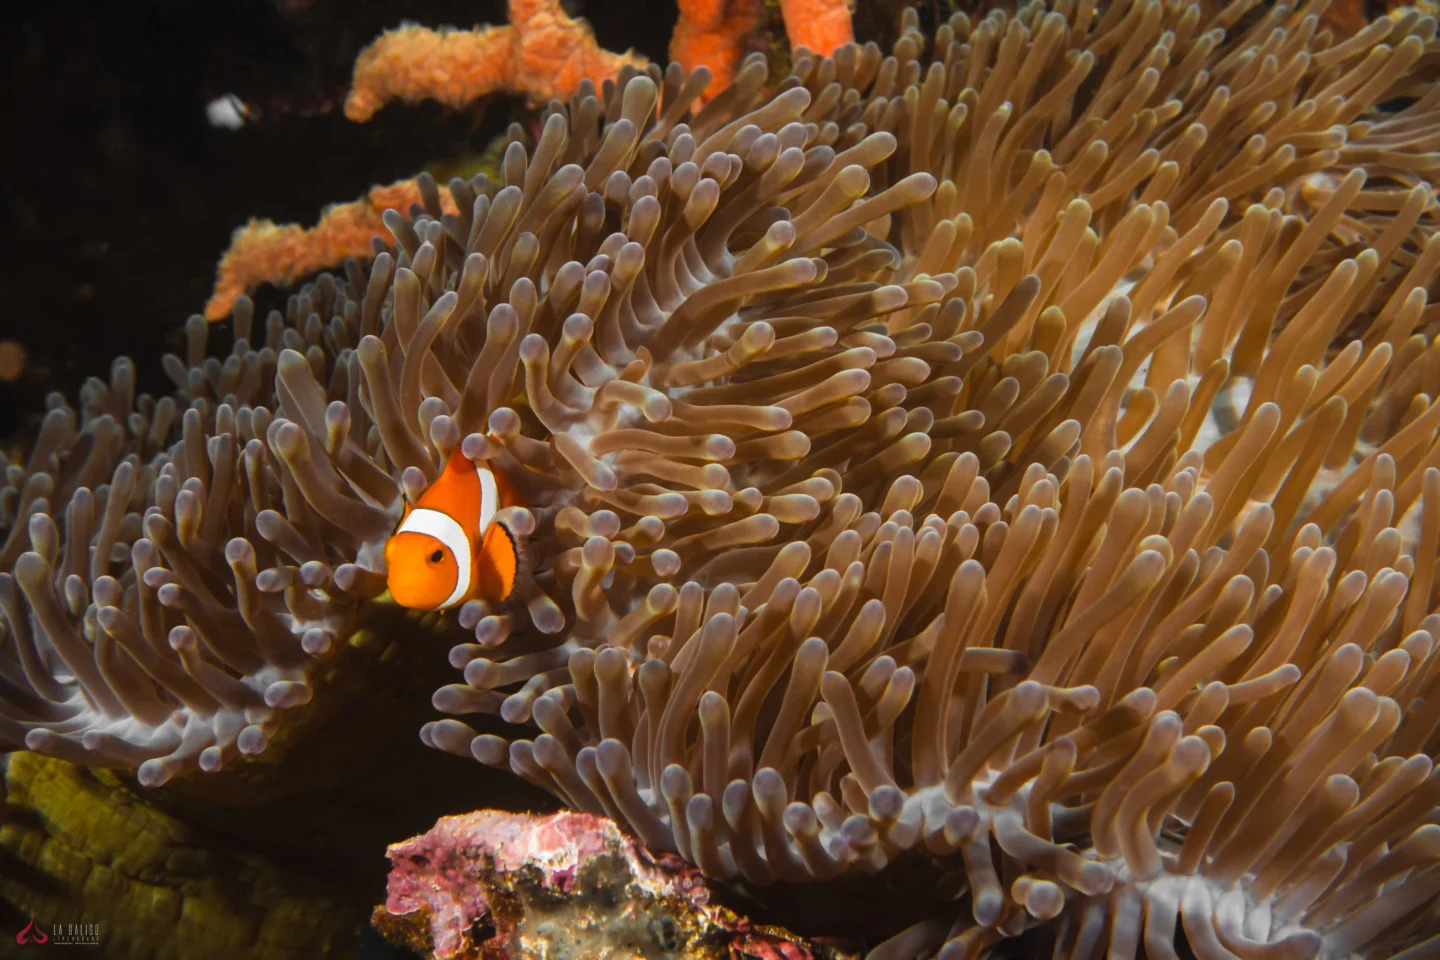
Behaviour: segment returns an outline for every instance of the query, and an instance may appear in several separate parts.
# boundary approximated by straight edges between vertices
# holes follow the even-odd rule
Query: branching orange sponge
[[[679,15],[672,37],[669,51],[671,59],[690,72],[702,66],[710,68],[711,79],[703,95],[703,99],[710,99],[731,86],[745,50],[747,38],[758,29],[761,21],[760,0],[678,0]]]
[[[218,264],[215,289],[205,308],[206,319],[213,321],[228,317],[237,298],[263,283],[289,284],[319,270],[337,265],[349,257],[369,258],[373,253],[371,238],[389,236],[381,218],[385,210],[407,211],[411,204],[426,202],[418,179],[406,179],[387,186],[374,186],[362,200],[329,206],[312,228],[294,224],[278,225],[269,220],[254,219],[234,233],[230,246]],[[449,193],[439,195],[446,212],[456,212]]]
[[[557,0],[509,0],[509,25],[462,31],[437,31],[411,24],[382,34],[358,57],[344,113],[353,121],[365,122],[393,98],[409,103],[432,99],[457,108],[495,91],[523,93],[537,100],[569,97],[586,78],[598,84],[617,75],[623,66],[644,67],[645,59],[632,53],[616,54],[600,49],[588,24],[565,15]],[[385,209],[404,210],[423,199],[417,179],[372,188],[364,199],[329,207],[313,228],[256,219],[237,230],[217,269],[216,286],[204,312],[208,320],[228,317],[236,298],[264,282],[287,284],[351,257],[367,258],[372,255],[371,238],[388,236],[381,219]],[[442,202],[452,204],[447,193]]]
[[[646,59],[630,52],[615,54],[600,48],[588,24],[565,15],[557,0],[509,0],[509,25],[468,30],[433,30],[410,23],[380,36],[358,57],[344,111],[349,119],[364,123],[392,99],[413,103],[429,98],[457,108],[498,90],[526,94],[535,100],[566,99],[587,79],[597,84],[616,77],[624,66],[644,67]],[[291,283],[350,257],[369,258],[372,238],[386,235],[381,216],[386,209],[404,210],[423,199],[417,180],[407,180],[372,189],[364,199],[327,208],[316,226],[282,225],[257,218],[238,230],[218,267],[215,289],[204,311],[208,320],[227,317],[237,297],[263,283]],[[711,72],[706,99],[733,85],[749,36],[762,26],[760,0],[680,0],[680,14],[671,43],[671,57],[689,71],[705,65]],[[782,10],[793,48],[803,46],[824,57],[851,39],[850,15],[844,0],[784,0]],[[756,63],[751,78],[756,89],[764,82],[765,70]]]
[[[854,41],[851,16],[845,0],[779,0],[785,27],[792,49],[806,47],[819,56],[828,57],[840,47]]]
[[[646,59],[630,52],[615,54],[600,48],[588,24],[565,15],[558,0],[509,0],[509,25],[468,30],[435,30],[411,24],[383,33],[358,57],[344,111],[349,119],[363,123],[393,98],[409,103],[432,99],[457,108],[496,91],[525,94],[538,101],[571,96],[585,78],[598,84],[614,77],[625,64],[643,67]]]
[[[671,59],[692,71],[702,66],[710,68],[711,79],[701,99],[712,99],[734,83],[749,40],[763,25],[760,0],[678,0],[679,15],[670,46]],[[821,56],[828,56],[841,46],[853,41],[851,15],[846,0],[780,0],[781,13],[792,50],[804,47]]]

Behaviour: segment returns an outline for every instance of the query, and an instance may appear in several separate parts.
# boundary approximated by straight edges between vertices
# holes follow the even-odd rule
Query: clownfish
[[[445,610],[474,598],[498,602],[511,598],[518,578],[527,572],[527,558],[520,538],[495,517],[501,508],[522,505],[512,486],[488,465],[471,461],[456,448],[441,475],[429,485],[413,507],[408,504],[399,526],[384,547],[390,593],[397,603],[411,609]]]

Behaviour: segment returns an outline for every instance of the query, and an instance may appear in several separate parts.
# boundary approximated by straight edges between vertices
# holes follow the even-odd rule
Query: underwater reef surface
[[[389,736],[467,776],[495,768],[592,818],[575,844],[628,834],[768,909],[810,884],[847,883],[880,896],[895,875],[934,875],[909,915],[865,932],[873,959],[1012,955],[1422,957],[1435,950],[1440,902],[1440,677],[1434,559],[1440,550],[1440,327],[1428,301],[1440,263],[1432,182],[1440,58],[1434,17],[1402,9],[1347,36],[1320,27],[1324,7],[1137,3],[1032,5],[930,23],[908,12],[888,54],[874,42],[794,54],[787,74],[746,55],[722,91],[708,68],[622,66],[511,127],[492,173],[414,180],[415,202],[377,212],[385,234],[265,310],[263,290],[237,296],[219,339],[198,315],[162,366],[174,389],[145,394],[128,359],[49,408],[32,444],[5,471],[9,533],[0,554],[0,738],[71,766],[11,761],[4,841],[31,873],[6,900],[38,904],[46,886],[114,875],[115,902],[152,876],[183,889],[193,872],[163,872],[67,831],[66,797],[98,812],[151,797],[159,841],[173,836],[258,878],[269,873],[191,826],[212,817],[257,845],[268,834],[246,802],[288,804],[278,843],[331,844],[312,794],[364,769],[411,798],[503,807],[501,789],[407,775]],[[502,473],[525,498],[500,516],[534,562],[512,596],[408,614],[389,600],[383,548],[399,519],[455,453]],[[339,937],[316,904],[267,879],[252,903],[196,889],[194,907],[218,918],[260,912],[322,953]],[[806,936],[843,919],[795,909],[784,924]],[[140,950],[157,933],[135,920],[111,936]],[[226,935],[253,947],[272,934],[254,919]],[[358,857],[371,843],[333,819]],[[501,939],[539,934],[502,918]]]
[[[147,790],[125,771],[96,770],[26,752],[12,754],[7,771],[7,801],[0,817],[0,895],[8,937],[0,943],[0,957],[17,950],[12,936],[32,916],[50,924],[98,924],[106,957],[191,957],[201,950],[214,957],[355,956],[357,938],[384,876],[384,862],[373,853],[392,841],[400,823],[419,830],[457,805],[456,796],[487,796],[496,806],[544,810],[554,805],[547,798],[494,775],[457,770],[430,751],[415,749],[414,729],[429,717],[428,693],[442,678],[413,657],[421,630],[391,628],[412,638],[411,645],[382,642],[374,633],[358,632],[317,680],[328,692],[316,699],[317,709],[257,762],[223,778],[177,782],[164,791]]]
[[[391,846],[387,853],[392,865],[385,904],[376,908],[373,923],[389,939],[438,958],[525,956],[611,956],[804,960],[858,956],[838,944],[815,945],[778,929],[756,926],[715,901],[704,875],[674,855],[657,856],[609,820],[588,814],[560,813],[545,817],[487,811],[442,819],[428,833]]]

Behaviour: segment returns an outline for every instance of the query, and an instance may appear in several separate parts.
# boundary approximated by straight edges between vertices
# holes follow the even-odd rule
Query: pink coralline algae
[[[482,811],[441,819],[429,832],[389,847],[390,872],[385,903],[374,911],[373,924],[387,939],[442,960],[514,957],[667,957],[770,960],[820,960],[845,956],[833,948],[819,950],[782,930],[755,925],[713,900],[710,887],[699,872],[672,854],[655,855],[603,816],[567,812],[546,816]]]

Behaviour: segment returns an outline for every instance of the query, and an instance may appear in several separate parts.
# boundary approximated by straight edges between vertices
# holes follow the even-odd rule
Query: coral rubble
[[[391,623],[380,550],[398,518],[455,450],[502,471],[527,500],[505,523],[530,541],[537,575],[512,605],[465,604],[453,619],[468,635],[448,656],[461,675],[433,695],[445,718],[420,729],[426,745],[507,770],[717,877],[759,887],[873,873],[915,857],[944,865],[950,904],[877,948],[876,958],[1003,955],[1009,937],[1049,937],[1054,956],[1195,956],[1419,957],[1440,943],[1440,678],[1435,568],[1440,538],[1440,356],[1429,292],[1439,265],[1431,146],[1440,123],[1435,19],[1407,14],[1340,41],[1317,29],[1323,4],[1258,9],[1138,0],[1105,8],[1065,2],[952,18],[927,38],[911,13],[890,56],[872,44],[806,56],[771,90],[763,57],[742,61],[729,88],[701,107],[709,71],[634,67],[546,106],[533,145],[518,128],[494,178],[417,183],[420,204],[381,215],[395,246],[302,287],[258,329],[249,299],[238,299],[230,354],[206,356],[203,319],[192,322],[189,356],[166,359],[177,394],[135,399],[128,364],[88,387],[78,413],[58,402],[30,462],[6,472],[12,535],[0,558],[0,599],[10,638],[0,654],[0,738],[83,763],[135,769],[142,784],[248,764],[316,694],[316,668],[356,629]]]
[[[544,817],[483,811],[440,820],[429,833],[392,845],[387,852],[392,865],[385,903],[375,909],[373,925],[392,941],[442,960],[477,957],[610,956],[728,960],[749,957],[794,960],[845,956],[828,949],[818,951],[804,941],[777,929],[757,927],[715,901],[705,877],[673,855],[657,856],[606,819],[587,814],[561,813]]]

